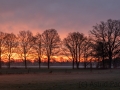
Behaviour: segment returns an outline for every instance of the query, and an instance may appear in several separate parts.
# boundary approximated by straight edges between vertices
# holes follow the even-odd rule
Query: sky
[[[0,31],[8,32],[9,33],[13,32],[13,33],[17,34],[22,30],[29,30],[33,32],[35,35],[37,32],[42,33],[47,29],[56,29],[61,37],[62,38],[66,37],[67,34],[68,36],[68,33],[77,31],[86,35],[88,35],[90,30],[92,30],[92,27],[98,23],[98,24],[102,21],[106,21],[109,19],[119,20],[120,18],[120,0],[0,0]]]

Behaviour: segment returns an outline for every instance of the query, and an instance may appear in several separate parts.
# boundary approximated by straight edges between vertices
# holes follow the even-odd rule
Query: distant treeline
[[[83,33],[77,32],[70,32],[62,41],[56,29],[48,29],[46,30],[42,33],[37,33],[35,36],[31,31],[27,30],[19,31],[20,32],[16,35],[13,33],[7,33],[0,31],[0,69],[2,66],[2,61],[5,59],[7,59],[8,64],[8,68],[10,68],[11,62],[12,59],[13,61],[17,57],[24,61],[25,68],[27,68],[27,63],[28,59],[35,60],[37,59],[39,65],[39,69],[43,58],[44,57],[48,58],[47,59],[47,63],[48,69],[50,68],[50,63],[54,56],[60,56],[67,57],[69,61],[70,59],[72,62],[73,69],[74,69],[76,65],[76,68],[79,68],[80,63],[82,63],[84,64],[84,68],[86,68],[88,64],[92,65],[93,62],[97,62],[98,63],[98,67],[107,68],[111,68],[112,66],[116,67],[119,66],[120,50],[120,21],[118,20],[114,20],[110,19],[105,22],[103,22],[103,21],[98,24],[94,25],[92,30],[89,31],[89,36],[85,36]]]

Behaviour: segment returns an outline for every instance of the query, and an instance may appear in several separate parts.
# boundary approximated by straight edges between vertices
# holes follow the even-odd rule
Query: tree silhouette
[[[89,59],[91,55],[92,58],[91,54],[93,50],[92,51],[93,44],[92,40],[89,36],[88,39],[87,37],[83,45],[83,51],[84,63],[84,68],[86,68],[89,63],[88,62],[88,57]]]
[[[59,36],[56,30],[54,29],[47,29],[49,30],[45,30],[42,34],[42,40],[43,44],[44,52],[47,57],[48,61],[48,70],[50,66],[50,61],[52,56],[57,54],[59,52],[60,44],[61,41]]]
[[[5,33],[1,31],[0,32],[0,69],[1,67],[2,57],[4,45]]]
[[[20,31],[18,35],[19,45],[20,46],[19,49],[20,52],[19,52],[24,61],[25,65],[25,68],[27,68],[27,58],[28,56],[31,52],[31,50],[33,46],[35,43],[35,38],[33,36],[32,32],[28,30],[29,31]]]
[[[104,46],[103,42],[99,41],[95,41],[97,42],[95,43],[93,48],[95,52],[96,52],[94,56],[97,57],[98,57],[99,61],[101,58],[102,60],[102,65],[104,69],[105,67],[105,59],[107,59],[108,53],[107,55],[106,45],[105,47],[106,43]],[[99,63],[101,61],[97,62]]]
[[[63,48],[62,48],[64,52],[64,53],[70,60],[69,56],[73,57],[72,58],[72,65],[74,70],[75,57],[75,42],[71,37],[69,34],[65,39],[64,37],[63,44]]]
[[[16,35],[12,33],[7,33],[5,36],[5,47],[7,52],[6,53],[6,54],[8,58],[9,63],[8,64],[8,68],[10,68],[11,57],[14,52],[16,47],[17,47],[18,43],[16,41]]]
[[[39,69],[40,69],[41,59],[43,54],[42,41],[41,34],[39,33],[37,33],[35,37],[36,38],[34,48],[36,50],[38,58],[39,65]]]
[[[105,45],[105,49],[106,48],[109,60],[109,68],[111,68],[113,55],[114,55],[117,49],[118,52],[118,48],[120,45],[120,21],[118,20],[113,20],[109,19],[109,20],[106,21],[108,22],[101,22],[100,24],[96,24],[96,26],[93,26],[93,30],[90,31],[90,32],[92,36],[97,41],[101,41],[104,47]]]
[[[76,62],[77,69],[78,67],[79,69],[79,65],[83,51],[83,44],[86,39],[86,36],[85,38],[84,34],[77,32],[72,32],[74,33],[69,33],[67,37],[66,38],[65,37],[63,41],[64,47],[68,49],[70,53],[73,60],[73,70],[74,68],[74,62]]]

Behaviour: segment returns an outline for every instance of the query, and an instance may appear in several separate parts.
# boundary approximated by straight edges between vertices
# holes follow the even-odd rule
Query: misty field
[[[114,69],[108,70],[110,69],[104,70],[95,70],[95,69],[91,71],[92,70],[86,69],[88,70],[81,69],[77,70],[76,68],[75,70],[69,69],[49,69],[51,70],[45,69],[40,69],[42,70],[36,69],[1,69],[0,72],[0,90],[120,90],[120,70],[118,69]]]

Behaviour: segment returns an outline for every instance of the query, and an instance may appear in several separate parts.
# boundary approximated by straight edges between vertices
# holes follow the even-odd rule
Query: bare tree
[[[99,65],[100,61],[102,61],[102,68],[105,68],[106,64],[105,66],[105,59],[107,59],[108,55],[106,48],[106,46],[102,43],[104,42],[99,41],[95,41],[95,43],[93,45],[93,52],[95,52],[94,55],[94,57],[98,58],[99,61],[98,62]]]
[[[96,41],[101,41],[103,45],[104,47],[105,45],[105,49],[106,48],[109,60],[109,68],[111,68],[112,60],[114,53],[115,55],[116,50],[120,49],[118,48],[120,45],[120,21],[118,20],[113,20],[109,19],[109,20],[106,21],[108,22],[101,22],[100,24],[96,24],[96,26],[93,26],[93,30],[90,31],[91,35],[93,36]]]
[[[3,52],[4,42],[5,33],[0,31],[0,68],[1,68],[2,56]]]
[[[15,52],[15,48],[17,47],[18,43],[16,41],[16,35],[12,33],[7,33],[5,36],[5,47],[7,52],[6,53],[6,54],[8,58],[8,68],[10,68],[11,57],[14,52]]]
[[[38,34],[34,37],[36,38],[34,48],[36,50],[38,58],[39,66],[39,70],[40,68],[41,60],[43,53],[42,45],[42,41],[41,34],[40,33],[36,33]]]
[[[84,34],[77,32],[72,32],[74,33],[69,33],[67,37],[66,38],[65,37],[63,41],[64,47],[68,49],[73,60],[73,70],[74,68],[74,62],[76,62],[76,65],[78,69],[79,67],[79,63],[80,63],[83,51],[83,44],[86,39],[86,36],[85,38]]]
[[[93,45],[92,40],[89,36],[85,41],[83,45],[83,51],[84,63],[84,68],[86,68],[89,63],[87,62],[89,62],[88,59],[89,58],[91,57],[91,52],[93,51],[92,48]]]
[[[75,67],[74,68],[75,62],[75,41],[73,40],[74,39],[70,37],[72,36],[68,35],[65,39],[64,37],[63,44],[63,48],[62,46],[63,54],[66,55],[70,60],[72,57],[72,64],[73,68],[72,66],[73,70]],[[70,59],[70,57],[71,57],[71,58]]]
[[[33,36],[32,32],[28,30],[29,31],[20,31],[18,35],[19,45],[20,47],[19,48],[20,54],[23,59],[25,64],[25,68],[27,68],[27,58],[31,52],[31,50],[33,46],[35,43],[35,38]]]
[[[48,63],[48,70],[50,66],[50,61],[52,56],[57,54],[59,52],[60,44],[61,41],[59,36],[56,30],[54,29],[47,29],[49,30],[45,30],[42,34],[42,38],[43,46],[45,53],[46,57],[47,55]]]

